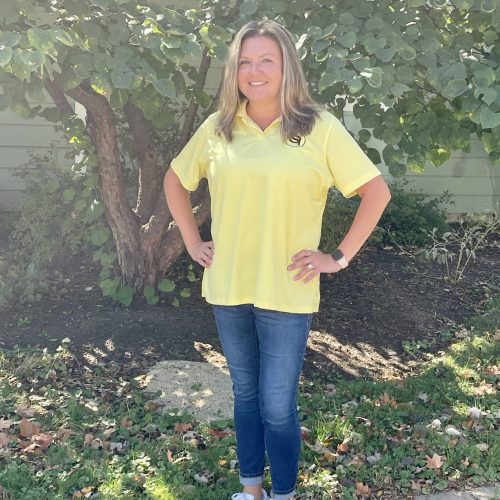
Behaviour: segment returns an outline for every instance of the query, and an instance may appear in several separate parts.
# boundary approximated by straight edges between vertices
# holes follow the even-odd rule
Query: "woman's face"
[[[273,39],[266,36],[253,36],[245,39],[241,46],[238,71],[238,85],[239,89],[248,99],[250,103],[260,104],[269,103],[275,104],[280,102],[280,94],[283,71],[282,66],[282,56],[281,51],[278,45]]]

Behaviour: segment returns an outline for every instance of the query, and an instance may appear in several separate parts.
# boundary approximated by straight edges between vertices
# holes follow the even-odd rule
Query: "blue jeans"
[[[273,493],[275,500],[285,500],[294,495],[301,447],[301,436],[297,410],[297,389],[313,313],[289,313],[258,308],[251,304],[232,306],[212,305],[221,343],[228,365],[233,385],[234,399],[234,417],[241,485],[257,485],[263,483],[266,449],[270,464]]]

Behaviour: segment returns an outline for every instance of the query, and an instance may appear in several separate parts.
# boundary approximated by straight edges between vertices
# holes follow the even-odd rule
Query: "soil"
[[[443,348],[450,339],[440,334],[449,331],[452,339],[459,326],[478,312],[487,295],[498,288],[499,251],[493,247],[480,250],[475,261],[468,266],[462,280],[455,285],[444,279],[444,267],[435,262],[428,263],[420,262],[394,248],[367,247],[353,260],[348,269],[332,276],[321,275],[321,309],[314,316],[303,369],[304,378],[360,377],[369,379],[398,378],[410,373],[416,365],[415,358],[404,350],[404,342],[416,342],[425,350],[435,352]],[[211,308],[200,295],[201,281],[190,282],[181,276],[182,263],[172,272],[177,281],[177,291],[164,295],[158,305],[137,304],[125,308],[102,296],[98,283],[99,271],[87,257],[82,255],[65,258],[54,267],[49,292],[39,302],[29,305],[19,305],[0,312],[0,348],[40,346],[54,351],[64,338],[71,338],[70,349],[87,362],[97,364],[112,362],[145,369],[163,360],[212,361],[221,359],[222,353]],[[172,305],[173,295],[183,288],[190,288],[192,296],[180,299],[180,308]]]

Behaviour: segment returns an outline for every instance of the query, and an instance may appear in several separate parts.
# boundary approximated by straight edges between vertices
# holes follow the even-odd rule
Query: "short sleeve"
[[[182,150],[171,162],[171,168],[179,178],[182,185],[187,191],[196,191],[200,180],[207,177],[207,171],[209,160],[208,148],[209,144],[208,137],[208,131],[209,127],[206,120],[196,131]]]
[[[325,146],[326,150],[326,156],[328,167],[333,178],[333,185],[347,198],[354,196],[357,189],[367,182],[381,174],[380,170],[376,167],[338,119],[334,115],[330,115],[332,120],[328,133]]]

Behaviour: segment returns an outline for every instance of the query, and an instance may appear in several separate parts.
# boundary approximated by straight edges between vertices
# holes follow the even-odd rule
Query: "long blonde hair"
[[[274,40],[281,49],[283,64],[283,74],[280,94],[282,119],[281,124],[281,134],[284,141],[295,136],[304,136],[310,133],[321,108],[313,101],[309,93],[304,75],[293,37],[287,29],[272,20],[265,20],[261,21],[252,21],[246,24],[240,29],[231,43],[224,67],[223,81],[218,107],[219,115],[216,130],[217,135],[224,135],[229,142],[232,140],[232,128],[234,119],[240,104],[245,97],[238,88],[238,75],[239,59],[242,43],[246,38],[258,36],[266,36]]]

